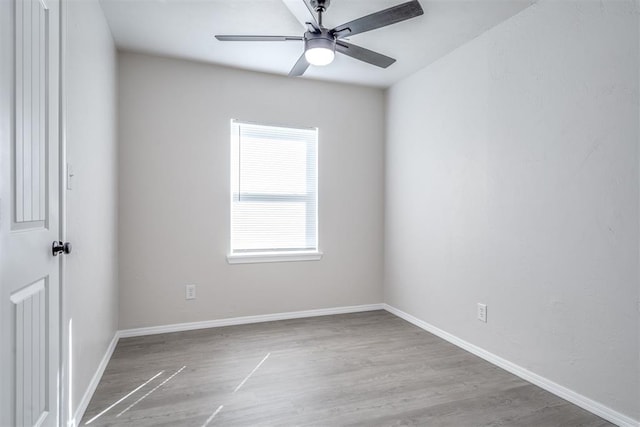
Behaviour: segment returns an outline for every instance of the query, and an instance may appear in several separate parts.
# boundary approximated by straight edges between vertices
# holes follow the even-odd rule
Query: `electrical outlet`
[[[190,285],[186,285],[185,292],[185,298],[186,300],[195,299],[196,297],[196,285],[194,284],[188,284]]]
[[[479,320],[486,323],[487,321],[487,306],[486,304],[478,303],[477,306],[477,316],[478,320]]]

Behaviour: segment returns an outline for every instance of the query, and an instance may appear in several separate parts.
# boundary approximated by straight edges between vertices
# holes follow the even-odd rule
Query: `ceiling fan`
[[[215,35],[216,39],[220,41],[304,41],[304,52],[290,71],[289,76],[302,76],[310,64],[320,66],[329,64],[333,61],[336,51],[356,59],[385,69],[397,60],[387,56],[347,42],[342,39],[346,37],[380,28],[419,16],[424,13],[419,1],[413,0],[354,20],[338,26],[332,29],[328,29],[323,26],[323,16],[330,4],[330,0],[302,0],[309,10],[312,20],[306,23],[307,29],[303,36],[266,36],[244,35]],[[317,20],[313,13],[317,13]]]

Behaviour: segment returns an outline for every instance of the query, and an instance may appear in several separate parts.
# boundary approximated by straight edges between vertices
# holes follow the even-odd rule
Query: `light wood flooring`
[[[608,422],[513,375],[385,311],[370,312],[261,323],[121,339],[80,425],[101,426],[293,426],[301,425],[338,426],[348,425],[375,426],[417,425],[424,426],[609,426]]]

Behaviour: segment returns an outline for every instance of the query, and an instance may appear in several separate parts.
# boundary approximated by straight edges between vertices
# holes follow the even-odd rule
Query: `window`
[[[290,261],[320,259],[321,255],[318,251],[317,190],[317,148],[318,130],[260,125],[232,120],[231,125],[231,251],[228,257],[229,263],[246,262]]]

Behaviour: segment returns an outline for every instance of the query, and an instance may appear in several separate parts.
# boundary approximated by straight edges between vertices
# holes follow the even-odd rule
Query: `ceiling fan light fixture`
[[[335,59],[335,41],[327,38],[320,37],[318,38],[311,38],[305,39],[305,58],[310,65],[323,66],[330,64]]]
[[[333,50],[325,48],[312,48],[305,51],[305,57],[308,62],[313,65],[320,66],[324,66],[330,64],[334,60],[335,54]]]

